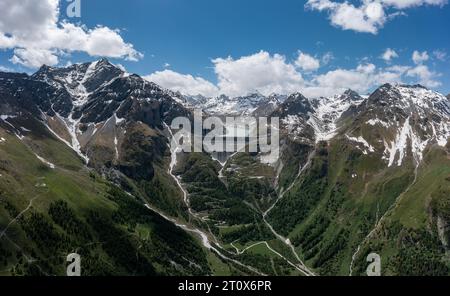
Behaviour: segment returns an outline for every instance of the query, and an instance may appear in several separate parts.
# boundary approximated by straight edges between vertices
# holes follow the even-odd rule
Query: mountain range
[[[350,90],[328,98],[307,98],[300,93],[267,96],[257,93],[235,98],[223,95],[218,97],[188,96],[165,89],[134,74],[129,74],[106,59],[90,63],[78,64],[63,68],[42,67],[34,74],[0,73],[0,275],[64,275],[67,255],[76,251],[83,259],[83,275],[364,275],[367,267],[366,256],[374,252],[381,255],[383,275],[450,275],[450,98],[419,85],[382,85],[367,97]],[[206,115],[272,117],[280,117],[280,158],[270,159],[266,154],[240,152],[219,157],[206,153],[176,153],[169,146],[173,131],[168,127],[174,118],[183,116],[193,120],[193,109],[202,109]]]

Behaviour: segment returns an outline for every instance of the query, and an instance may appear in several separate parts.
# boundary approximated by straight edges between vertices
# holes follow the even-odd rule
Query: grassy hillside
[[[356,272],[361,273],[365,271],[364,257],[371,252],[376,252],[381,255],[384,274],[389,275],[399,274],[406,275],[450,275],[450,261],[448,227],[450,223],[450,163],[449,152],[439,148],[433,148],[426,153],[423,165],[419,168],[417,182],[399,199],[397,204],[388,214],[385,220],[377,229],[373,236],[363,244],[360,254],[357,258],[356,265]]]
[[[289,237],[308,265],[315,269],[319,274],[348,275],[353,255],[384,214],[388,213],[388,217],[379,232],[384,242],[373,245],[377,241],[381,240],[379,236],[370,237],[357,254],[354,269],[356,274],[363,274],[367,265],[365,258],[371,252],[378,252],[387,268],[383,271],[388,274],[409,274],[419,273],[420,268],[415,270],[405,263],[409,267],[399,264],[407,259],[412,260],[422,252],[432,254],[422,264],[435,264],[435,272],[449,274],[445,262],[445,253],[437,233],[436,219],[448,226],[449,183],[450,167],[447,152],[440,150],[428,152],[424,166],[419,169],[418,182],[410,187],[414,180],[414,169],[410,157],[403,166],[387,168],[380,155],[373,153],[367,155],[343,139],[337,138],[328,145],[320,144],[310,168],[277,205],[268,218],[277,231]],[[398,241],[398,237],[401,233],[414,237],[411,244],[418,242],[425,245],[416,250]],[[383,236],[388,227],[395,229],[387,238]]]
[[[0,220],[0,275],[64,275],[67,266],[66,258],[69,253],[76,252],[82,256],[82,275],[137,275],[180,274],[205,275],[213,273],[210,267],[225,269],[226,265],[220,262],[215,255],[207,253],[193,237],[144,207],[142,203],[124,192],[95,173],[86,169],[74,151],[52,137],[38,122],[30,122],[28,127],[21,122],[14,122],[14,126],[22,126],[31,131],[22,133],[26,136],[21,140],[6,130],[6,126],[0,126]]]

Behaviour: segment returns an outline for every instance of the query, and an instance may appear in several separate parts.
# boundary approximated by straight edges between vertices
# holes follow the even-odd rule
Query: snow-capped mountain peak
[[[395,85],[385,84],[376,90],[358,109],[358,115],[354,122],[363,122],[370,130],[375,131],[378,136],[370,138],[367,133],[366,138],[375,145],[377,141],[384,143],[383,157],[390,166],[403,164],[406,156],[411,155],[416,166],[421,162],[424,150],[430,145],[446,146],[450,135],[450,101],[443,95],[419,85],[408,86],[399,84]]]
[[[63,88],[72,96],[74,106],[80,106],[86,104],[89,95],[100,87],[125,74],[120,68],[112,64],[106,59],[102,59],[91,63],[75,64],[65,68],[55,68],[46,66],[42,66],[32,77],[34,79],[46,82],[55,87],[60,89]]]
[[[314,110],[310,115],[308,122],[315,130],[315,134],[316,142],[329,140],[337,134],[339,128],[338,123],[344,113],[352,107],[357,106],[363,102],[364,100],[359,94],[351,90],[346,90],[343,94],[330,97],[324,97],[311,100]]]
[[[257,109],[271,102],[269,98],[261,94],[257,93],[253,93],[245,96],[235,97],[230,97],[225,95],[221,95],[216,97],[209,98],[201,97],[191,97],[190,101],[193,105],[193,107],[202,109],[206,113],[214,115],[222,115],[245,116],[249,116],[253,114]]]
[[[369,97],[371,103],[383,105],[390,104],[394,107],[404,107],[415,106],[423,108],[428,108],[433,107],[435,103],[441,103],[449,100],[445,96],[435,91],[429,89],[421,85],[388,84],[384,84],[379,88]]]

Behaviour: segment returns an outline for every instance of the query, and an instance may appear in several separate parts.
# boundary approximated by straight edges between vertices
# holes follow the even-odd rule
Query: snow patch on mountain
[[[308,124],[314,129],[316,142],[327,141],[331,140],[337,134],[337,130],[335,124],[326,126],[315,114],[310,114],[310,119],[308,120]]]
[[[346,135],[347,139],[348,139],[353,142],[355,142],[361,144],[366,148],[369,150],[362,150],[364,154],[368,155],[368,152],[375,152],[375,151],[374,147],[369,144],[362,136],[357,137],[353,137]]]
[[[185,107],[201,109],[205,112],[214,115],[252,116],[254,112],[260,109],[274,111],[279,104],[285,100],[286,96],[278,95],[274,94],[267,97],[259,93],[255,93],[246,96],[238,97],[230,97],[223,95],[217,97],[207,98],[199,96],[193,97],[185,97],[185,101],[181,101],[178,97],[176,101],[182,103]]]
[[[384,121],[377,118],[375,119],[371,119],[365,123],[369,124],[368,125],[374,126],[379,125],[386,128],[388,128],[392,125],[389,123]]]
[[[36,158],[37,158],[43,163],[52,169],[54,169],[57,167],[54,164],[48,161],[42,157],[36,154],[35,153]]]
[[[285,127],[286,128],[288,133],[293,139],[294,140],[299,140],[303,139],[304,132],[306,128],[307,123],[305,121],[301,116],[295,115],[289,115],[281,119],[281,125]]]
[[[431,140],[435,140],[439,146],[445,147],[450,137],[450,102],[447,97],[437,92],[418,86],[413,87],[409,86],[396,86],[396,89],[404,99],[410,102],[419,116],[420,118],[431,117],[431,119],[426,126],[431,126],[433,134]]]
[[[80,156],[84,160],[86,164],[89,163],[89,159],[81,150],[81,145],[78,139],[79,126],[80,119],[76,120],[72,119],[73,112],[69,115],[68,119],[63,117],[56,112],[55,111],[55,115],[60,121],[64,126],[66,130],[70,136],[70,142],[64,139],[47,124],[47,115],[41,111],[41,116],[42,122],[47,129],[57,138],[68,146]]]
[[[405,100],[410,102],[416,109],[419,113],[420,116],[425,116],[424,110],[430,109],[442,116],[448,119],[450,115],[450,102],[446,97],[441,94],[423,87],[413,87],[399,85],[395,88],[404,99]]]
[[[338,122],[344,113],[349,110],[351,106],[356,106],[362,103],[364,99],[352,91],[348,90],[343,94],[321,99],[312,100],[312,104],[314,109],[314,113],[310,113],[308,123],[314,129],[316,137],[316,142],[327,141],[335,137],[338,132]]]
[[[288,115],[288,116],[282,119],[282,123],[288,126],[296,124],[300,121],[300,116],[296,115]]]
[[[260,101],[264,99],[264,97],[255,93],[254,95],[243,97],[230,98],[226,96],[220,96],[209,100],[202,106],[204,111],[211,114],[228,114],[245,115],[249,115],[254,112],[257,108]]]
[[[66,88],[71,95],[77,99],[72,103],[76,106],[82,106],[86,104],[88,100],[88,98],[90,94],[86,89],[84,85],[93,75],[97,66],[98,62],[98,61],[91,63],[88,67],[82,79],[77,85],[74,89],[70,89],[70,88],[66,86]]]
[[[85,161],[87,163],[89,162],[89,158],[81,151],[81,146],[80,142],[78,138],[79,132],[79,125],[81,118],[79,119],[73,119],[73,113],[71,113],[69,117],[66,119],[61,118],[62,120],[66,125],[68,131],[71,137],[72,142],[72,146],[73,148]]]
[[[437,124],[433,125],[432,123],[431,127],[432,125],[433,134],[434,138],[439,146],[445,147],[450,137],[450,122],[448,121],[446,122],[441,122]]]
[[[119,159],[119,156],[118,143],[117,135],[115,135],[114,140],[115,155],[115,159]]]
[[[11,119],[18,117],[14,115],[0,115],[0,119],[4,121],[8,121],[6,120]]]
[[[410,118],[408,117],[405,121],[402,127],[398,132],[394,140],[390,143],[385,142],[384,140],[385,150],[383,159],[388,160],[388,167],[391,167],[394,163],[397,158],[397,166],[401,166],[405,157],[406,157],[408,149],[408,143],[412,144],[411,145],[411,151],[416,165],[419,165],[423,158],[423,152],[427,146],[430,139],[422,140],[414,131],[410,123]]]
[[[24,136],[21,134],[20,130],[15,127],[12,123],[7,120],[12,119],[13,119],[17,117],[16,115],[0,115],[0,120],[1,120],[6,124],[12,128],[12,131],[19,140],[23,140]]]

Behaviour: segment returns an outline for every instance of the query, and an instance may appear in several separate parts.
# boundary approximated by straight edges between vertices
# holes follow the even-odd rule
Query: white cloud
[[[125,67],[124,65],[123,67],[123,65],[119,63],[120,64],[115,64],[115,66],[119,68],[121,70],[126,73],[127,71]]]
[[[309,97],[331,96],[350,88],[360,93],[366,93],[379,86],[386,83],[403,83],[407,81],[411,83],[420,83],[428,87],[436,87],[441,84],[435,79],[440,75],[431,71],[427,66],[421,65],[410,66],[404,65],[394,65],[387,67],[378,67],[368,61],[362,61],[355,68],[349,69],[339,68],[321,74],[315,75],[308,79],[302,78],[303,70],[296,65],[297,59],[289,63],[284,56],[277,54],[272,55],[264,51],[236,59],[230,58],[219,58],[212,60],[217,78],[217,85],[202,78],[178,73],[171,70],[156,72],[146,77],[147,79],[170,89],[186,94],[212,96],[223,94],[231,96],[240,96],[255,92],[259,92],[265,95],[273,93],[286,94],[300,92]]]
[[[318,76],[312,81],[311,86],[302,91],[308,96],[330,96],[344,91],[349,88],[361,93],[365,93],[373,87],[375,87],[385,83],[394,83],[401,82],[401,74],[384,69],[378,69],[375,65],[368,63],[370,64],[363,64],[359,65],[354,69],[337,69]]]
[[[316,95],[318,95],[322,92],[325,92],[325,95],[331,95],[346,89],[351,88],[355,90],[360,92],[365,91],[370,83],[369,80],[369,75],[366,74],[356,69],[350,70],[340,69],[330,71],[317,77],[315,80],[315,86],[314,90],[318,92]]]
[[[412,59],[415,64],[421,64],[429,59],[429,56],[427,52],[426,51],[422,52],[420,52],[416,50],[416,51],[413,52]]]
[[[296,70],[295,64],[288,63],[285,57],[279,54],[271,55],[267,52],[261,51],[252,55],[242,57],[238,59],[234,59],[231,57],[213,59],[214,69],[217,76],[217,86],[210,82],[204,79],[190,75],[185,75],[169,70],[159,71],[147,76],[145,78],[173,90],[192,95],[201,94],[207,96],[214,96],[220,94],[225,94],[231,96],[237,96],[249,94],[257,91],[266,95],[273,93],[291,93],[300,90],[304,85],[304,81],[301,73]]]
[[[308,0],[305,6],[307,9],[316,10],[322,12],[327,12],[332,25],[339,27],[345,30],[352,30],[358,32],[377,34],[387,21],[398,15],[404,15],[403,9],[417,6],[428,5],[435,5],[442,6],[447,4],[447,0],[361,0],[359,6],[352,4],[347,1],[343,2],[336,2],[332,0]],[[388,15],[385,12],[389,10],[394,12]]]
[[[320,66],[320,61],[312,56],[302,52],[299,52],[299,54],[297,60],[295,61],[295,65],[299,68],[305,71],[313,71],[317,70]]]
[[[387,19],[383,6],[378,2],[365,1],[361,6],[357,7],[350,3],[346,2],[341,3],[328,0],[308,0],[305,6],[309,9],[328,12],[331,23],[335,26],[347,30],[353,30],[358,32],[362,32],[376,34],[378,31],[383,26]]]
[[[113,58],[120,58],[135,61],[141,58],[142,54],[135,50],[132,44],[125,42],[118,31],[102,26],[89,29],[82,25],[77,25],[60,20],[59,9],[59,0],[0,0],[0,9],[2,15],[0,22],[0,49],[14,49],[14,55],[10,61],[35,69],[44,63],[51,65],[57,64],[61,55],[77,51],[84,52],[92,56],[101,56]]]
[[[332,52],[326,52],[328,53],[324,54],[321,60],[323,65],[326,65],[334,59],[334,56]]]
[[[378,3],[372,3],[360,7],[356,7],[351,4],[345,2],[335,7],[331,15],[331,20],[334,25],[341,27],[345,30],[352,30],[360,32],[366,32],[376,34],[379,28],[383,27],[386,20],[385,14],[382,6]]]
[[[412,68],[408,66],[397,65],[393,65],[395,66],[391,66],[385,69],[388,71],[393,72],[401,74],[403,74],[410,69]]]
[[[447,4],[449,2],[446,0],[380,0],[385,4],[394,7],[398,9],[402,9],[421,6],[426,5],[431,5],[442,6]]]
[[[51,66],[58,65],[58,58],[55,51],[45,49],[29,48],[15,48],[13,57],[10,59],[11,63],[25,65],[31,68],[37,68],[44,64]]]
[[[288,63],[285,57],[278,54],[271,55],[267,52],[261,50],[260,52],[249,56],[245,56],[235,60],[231,57],[225,58],[218,58],[213,60],[216,74],[218,78],[218,85],[222,93],[233,96],[245,94],[258,91],[264,94],[277,93],[289,93],[297,91],[305,84],[301,73],[297,72],[295,65]]]
[[[394,58],[395,58],[399,57],[396,51],[390,48],[387,48],[385,52],[382,54],[381,58],[387,62],[389,62]]]
[[[215,59],[213,61],[218,81],[217,87],[212,83],[200,78],[181,74],[168,70],[151,74],[146,78],[172,90],[188,94],[202,94],[206,96],[212,96],[221,93],[231,96],[245,95],[257,91],[266,95],[273,93],[287,94],[300,91],[309,96],[321,96],[335,94],[349,88],[362,92],[366,92],[372,87],[379,83],[400,81],[401,74],[391,71],[378,71],[375,65],[369,63],[360,65],[355,69],[348,70],[338,69],[315,77],[310,81],[305,81],[296,67],[297,60],[292,63],[287,62],[284,56],[276,54],[272,55],[266,52],[262,51],[256,54],[235,59],[229,57],[225,59],[221,58]]]
[[[166,70],[162,71],[158,71],[150,75],[143,77],[146,79],[153,82],[158,84],[164,87],[172,90],[181,92],[185,94],[196,95],[200,94],[208,97],[215,96],[219,94],[219,89],[215,85],[208,81],[202,78],[178,73],[171,70]]]
[[[442,84],[441,83],[435,80],[434,81],[435,77],[439,76],[437,73],[430,71],[428,67],[425,65],[419,65],[414,68],[409,69],[406,73],[408,77],[416,77],[420,80],[418,82],[423,85],[427,87],[431,87],[431,88],[440,86]]]
[[[436,50],[434,51],[433,52],[433,56],[434,54],[435,58],[441,61],[445,61],[447,58],[447,53],[445,51],[441,50]]]
[[[3,66],[0,65],[0,72],[11,72],[12,70],[10,68]]]

